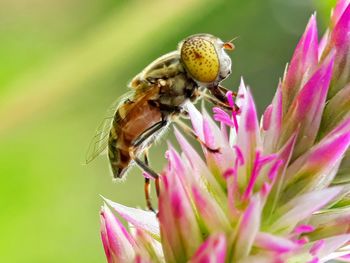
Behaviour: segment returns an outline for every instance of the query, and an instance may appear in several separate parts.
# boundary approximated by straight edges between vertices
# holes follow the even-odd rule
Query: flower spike
[[[227,92],[227,104],[239,106],[239,111],[214,107],[212,117],[203,106],[201,112],[191,103],[184,105],[188,111],[193,130],[201,143],[196,147],[186,139],[179,129],[173,128],[179,147],[179,152],[169,143],[166,155],[167,163],[159,179],[160,191],[157,214],[141,209],[127,207],[105,199],[106,203],[124,220],[128,221],[128,231],[106,205],[101,208],[101,237],[108,263],[122,262],[155,263],[171,262],[210,263],[238,262],[242,263],[327,262],[334,259],[349,260],[350,250],[350,150],[350,0],[338,0],[326,33],[319,44],[316,17],[312,15],[281,81],[271,103],[266,109],[260,122],[251,91],[245,85],[242,79],[234,102],[231,92]],[[205,145],[218,151],[210,151]]]

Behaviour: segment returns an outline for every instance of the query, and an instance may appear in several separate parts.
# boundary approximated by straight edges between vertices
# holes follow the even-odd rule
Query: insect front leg
[[[218,85],[219,86],[209,87],[208,89],[210,92],[210,94],[203,92],[200,93],[202,97],[202,98],[216,106],[223,108],[227,110],[232,110],[238,111],[239,107],[235,104],[234,105],[234,109],[228,104],[227,96],[226,95],[229,90],[222,86]],[[231,91],[234,98],[238,95],[237,94]]]
[[[201,93],[201,97],[205,100],[209,102],[215,106],[217,106],[226,110],[231,111],[232,109],[232,107],[228,105],[228,104],[221,101],[217,99],[217,98],[210,95],[206,93]]]

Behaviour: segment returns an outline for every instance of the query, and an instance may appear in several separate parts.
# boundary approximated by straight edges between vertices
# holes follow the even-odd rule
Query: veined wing
[[[95,134],[90,143],[86,155],[86,164],[87,164],[94,160],[98,156],[104,153],[107,148],[109,135],[113,119],[115,114],[117,110],[125,101],[133,96],[134,91],[130,91],[120,97],[114,102],[112,104],[108,109],[103,119],[100,124],[97,128]]]

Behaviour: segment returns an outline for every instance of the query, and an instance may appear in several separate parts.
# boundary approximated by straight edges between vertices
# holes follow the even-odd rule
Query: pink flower
[[[221,149],[217,154],[203,149],[203,155],[199,154],[176,128],[175,134],[181,150],[177,152],[171,144],[166,155],[168,163],[161,176],[158,217],[152,212],[123,206],[106,199],[106,203],[116,211],[118,215],[129,223],[129,232],[105,205],[101,212],[101,234],[108,262],[312,262],[324,262],[337,258],[348,260],[350,253],[350,184],[348,162],[342,160],[350,145],[350,5],[350,1],[340,0],[334,10],[328,32],[319,43],[315,15],[311,18],[272,101],[259,122],[252,94],[242,81],[235,104],[240,106],[240,112],[227,112],[215,107],[213,118],[204,109],[201,113],[191,104],[187,105],[193,128],[197,135],[211,147]],[[232,94],[227,94],[229,102],[233,105]]]

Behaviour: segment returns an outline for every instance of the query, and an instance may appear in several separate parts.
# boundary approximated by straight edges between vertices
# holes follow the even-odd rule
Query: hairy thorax
[[[197,83],[187,74],[180,60],[179,54],[175,52],[172,52],[160,58],[152,63],[142,72],[133,79],[130,85],[133,89],[137,87],[137,92],[143,92],[151,85],[159,85],[159,92],[157,100],[160,104],[169,106],[170,107],[181,107],[187,100],[194,101],[198,96],[196,91],[198,87]]]

